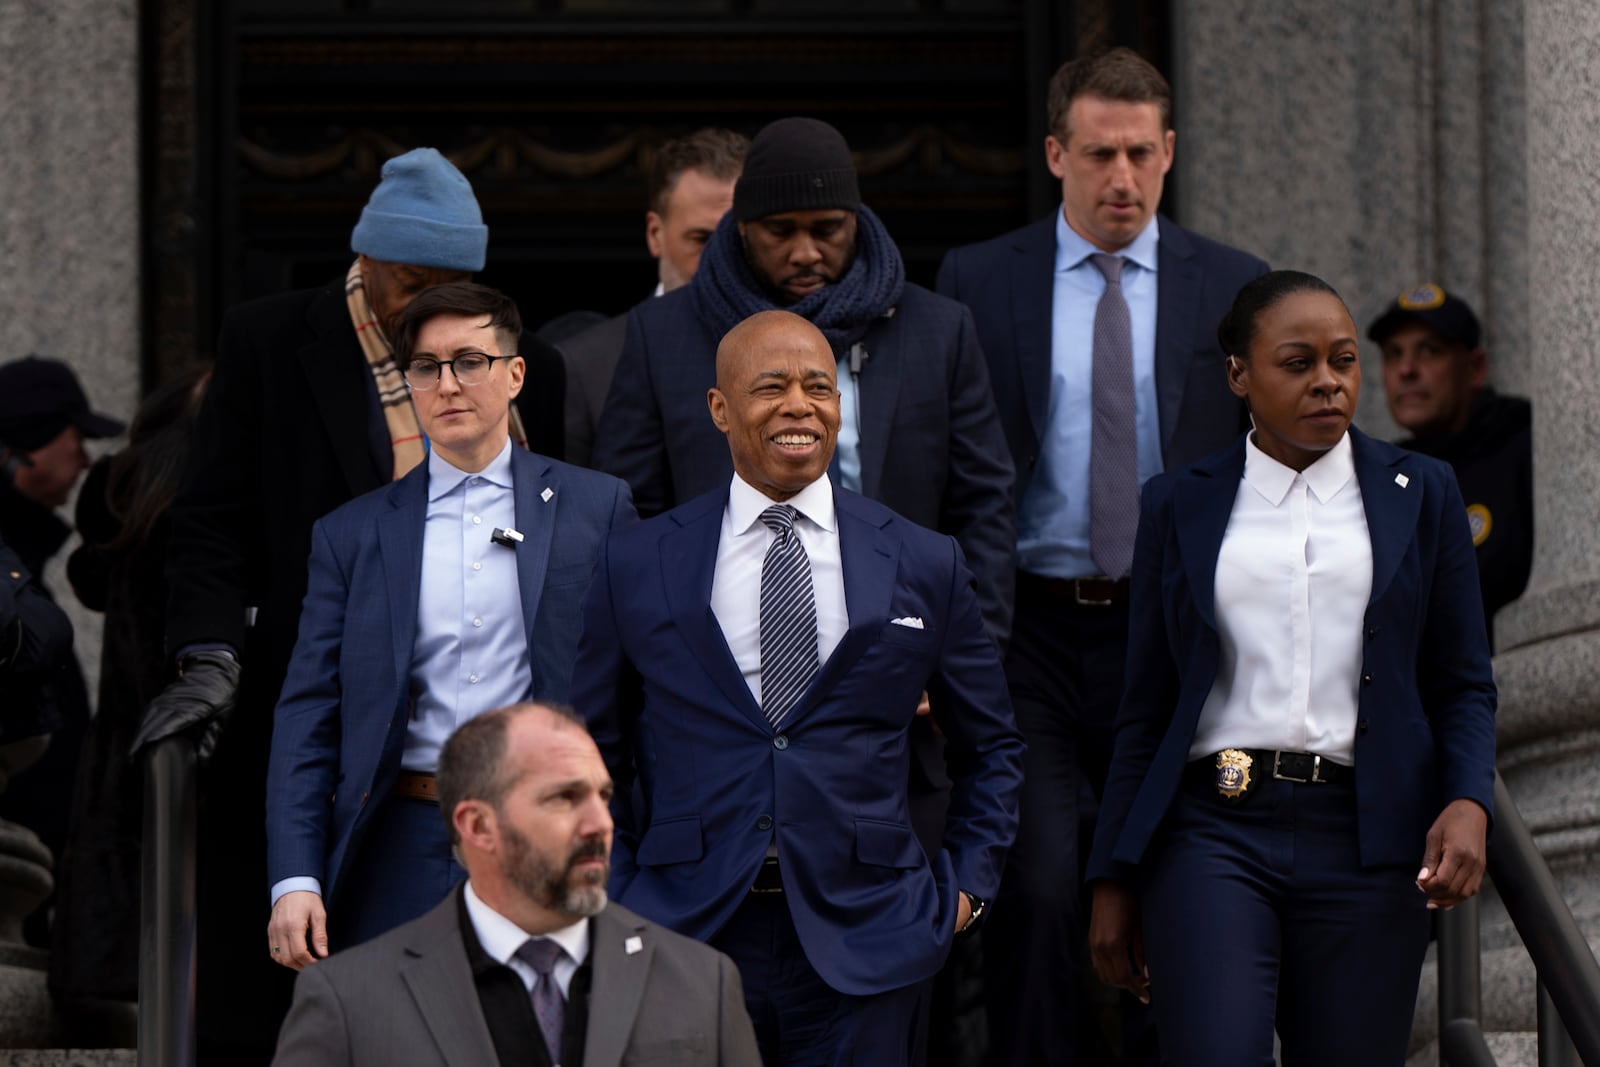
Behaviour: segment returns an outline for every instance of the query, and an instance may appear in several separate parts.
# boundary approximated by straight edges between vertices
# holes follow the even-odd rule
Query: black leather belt
[[[1219,769],[1235,765],[1244,773],[1238,776],[1243,780],[1236,791],[1245,792],[1256,782],[1268,777],[1304,784],[1336,784],[1353,781],[1353,768],[1313,754],[1279,750],[1230,749],[1193,760],[1187,765],[1186,774],[1197,783],[1222,785],[1218,778]],[[1239,754],[1248,757],[1248,765],[1237,759]]]
[[[768,856],[758,871],[750,890],[751,893],[783,893],[783,886],[777,857]]]
[[[1100,576],[1068,579],[1045,576],[1018,571],[1018,585],[1054,599],[1066,600],[1078,605],[1102,607],[1125,603],[1129,593],[1129,582],[1127,578],[1116,579]]]

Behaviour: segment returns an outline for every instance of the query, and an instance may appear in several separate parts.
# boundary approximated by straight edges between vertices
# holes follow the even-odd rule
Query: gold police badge
[[[1252,782],[1251,775],[1252,757],[1244,751],[1230,748],[1220,751],[1216,757],[1216,787],[1218,792],[1225,800],[1236,801],[1240,800],[1249,792]]]
[[[1488,538],[1492,530],[1493,518],[1491,512],[1484,504],[1471,504],[1466,509],[1474,547],[1481,546]]]

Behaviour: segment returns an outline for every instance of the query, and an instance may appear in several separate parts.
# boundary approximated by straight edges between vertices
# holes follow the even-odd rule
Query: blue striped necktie
[[[818,669],[817,620],[809,559],[795,529],[796,509],[786,505],[774,505],[764,510],[759,518],[775,535],[763,561],[760,597],[760,638],[761,702],[763,713],[775,730],[806,689]]]

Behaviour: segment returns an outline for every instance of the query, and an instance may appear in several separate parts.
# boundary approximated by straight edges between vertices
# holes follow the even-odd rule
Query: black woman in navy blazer
[[[1454,476],[1446,465],[1369,438],[1349,425],[1359,391],[1357,331],[1337,293],[1313,276],[1280,270],[1245,285],[1220,329],[1231,388],[1250,405],[1255,430],[1226,451],[1152,479],[1145,487],[1132,576],[1129,656],[1114,755],[1088,870],[1094,893],[1091,945],[1101,976],[1153,1003],[1164,1060],[1182,1065],[1271,1065],[1274,1028],[1290,1064],[1403,1064],[1429,926],[1428,909],[1452,906],[1478,891],[1493,793],[1495,693],[1470,534]],[[1288,618],[1273,632],[1270,597],[1228,595],[1218,566],[1238,508],[1270,509],[1240,491],[1248,460],[1316,487],[1306,469],[1336,453],[1352,470],[1361,505],[1344,515],[1364,514],[1370,542],[1370,596],[1365,597],[1368,561],[1312,579],[1339,586],[1350,609],[1311,615],[1310,638],[1297,638]],[[1336,683],[1310,693],[1310,706],[1346,716],[1336,754],[1250,747],[1296,711],[1245,692],[1245,671],[1272,672],[1272,657],[1332,657]]]

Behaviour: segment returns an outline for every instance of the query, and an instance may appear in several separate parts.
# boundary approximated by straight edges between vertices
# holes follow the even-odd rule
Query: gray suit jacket
[[[588,468],[595,443],[596,429],[626,337],[628,315],[625,313],[601,322],[558,344],[566,365],[565,431],[566,435],[565,460]]]
[[[296,982],[293,1004],[281,1031],[274,1064],[284,1067],[491,1067],[499,1061],[481,1009],[459,926],[459,889],[432,911],[370,942],[336,954],[302,971]],[[707,946],[667,931],[612,903],[591,921],[592,987],[584,1067],[620,1067],[634,1063],[760,1067],[761,1061],[733,961]],[[627,939],[639,939],[634,952],[628,952]]]

